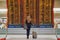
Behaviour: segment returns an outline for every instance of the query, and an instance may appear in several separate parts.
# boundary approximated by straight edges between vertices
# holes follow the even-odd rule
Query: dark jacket
[[[27,19],[26,22],[27,28],[31,28],[31,24],[32,25],[31,21],[28,23]]]

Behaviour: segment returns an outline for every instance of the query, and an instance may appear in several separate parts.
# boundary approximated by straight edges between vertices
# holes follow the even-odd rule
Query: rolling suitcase
[[[32,38],[35,39],[37,38],[37,33],[34,31],[32,31]]]

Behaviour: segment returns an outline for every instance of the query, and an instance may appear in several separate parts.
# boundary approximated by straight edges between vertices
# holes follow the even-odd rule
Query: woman
[[[25,24],[26,22],[27,30],[26,28],[27,34],[27,39],[29,39],[30,29],[32,24],[31,21],[31,17],[29,16],[27,16],[26,20]]]

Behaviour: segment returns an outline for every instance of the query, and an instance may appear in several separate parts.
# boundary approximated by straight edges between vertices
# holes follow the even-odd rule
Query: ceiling
[[[0,6],[1,4],[0,9],[6,9],[7,8],[6,1],[0,1]]]
[[[5,0],[0,0],[1,1],[7,1]]]
[[[55,0],[54,3],[54,8],[60,8],[60,0]]]

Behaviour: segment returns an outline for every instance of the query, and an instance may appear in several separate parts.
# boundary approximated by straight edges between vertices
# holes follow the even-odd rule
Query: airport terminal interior
[[[60,40],[60,0],[0,0],[0,40]],[[26,20],[28,15],[31,16],[31,21],[32,25],[31,26],[29,39],[27,39],[27,33],[26,35],[27,31],[26,33],[26,27],[25,20]],[[33,34],[34,36],[37,38],[33,38]],[[35,35],[33,33],[34,31]]]

